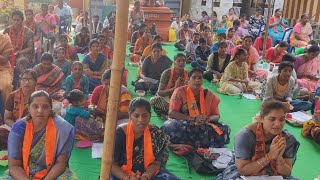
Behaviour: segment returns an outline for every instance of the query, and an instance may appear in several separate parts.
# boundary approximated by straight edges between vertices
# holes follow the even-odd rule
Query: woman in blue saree
[[[289,27],[288,22],[287,20],[282,17],[282,10],[280,9],[276,9],[275,12],[274,16],[271,17],[269,21],[269,26],[270,24],[269,31],[269,35],[272,39],[273,43],[274,46],[278,44],[282,39],[284,35],[285,29]]]
[[[52,100],[48,93],[44,91],[36,91],[31,96],[28,103],[29,105],[29,111],[30,115],[19,120],[14,124],[8,138],[8,147],[9,169],[4,175],[0,176],[0,179],[69,179],[73,180],[78,178],[67,167],[73,145],[73,141],[75,132],[75,128],[66,121],[60,117],[54,116],[51,114],[52,104]]]
[[[111,62],[105,55],[99,52],[99,42],[94,39],[90,41],[89,46],[90,51],[89,52],[84,58],[83,62],[84,68],[84,73],[89,79],[89,83],[90,83],[89,87],[89,91],[93,91],[95,87],[101,85],[101,77],[104,71],[110,68]]]

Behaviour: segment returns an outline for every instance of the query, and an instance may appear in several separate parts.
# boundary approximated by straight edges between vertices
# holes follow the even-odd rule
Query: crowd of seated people
[[[229,144],[231,127],[221,121],[219,106],[221,99],[209,88],[204,87],[205,79],[218,84],[217,93],[232,95],[250,93],[260,96],[262,104],[258,122],[249,125],[237,133],[234,148],[235,154],[230,165],[217,178],[230,179],[245,175],[279,175],[290,178],[299,143],[289,132],[283,130],[285,112],[306,111],[313,109],[313,102],[309,100],[320,85],[318,56],[320,52],[317,42],[311,42],[312,31],[307,14],[302,15],[300,22],[295,25],[289,43],[282,40],[282,36],[289,24],[282,16],[282,10],[278,8],[270,20],[266,22],[261,9],[257,9],[255,14],[247,22],[245,13],[238,17],[232,7],[219,23],[216,12],[211,17],[204,11],[198,25],[194,24],[188,15],[176,21],[172,26],[176,31],[176,41],[173,46],[186,53],[176,53],[172,61],[162,43],[161,35],[151,35],[152,29],[143,23],[145,14],[140,8],[138,1],[130,14],[130,21],[136,28],[132,33],[130,43],[130,62],[137,65],[138,79],[128,86],[137,91],[151,92],[150,101],[143,98],[135,98],[127,86],[128,70],[124,70],[120,89],[118,109],[115,150],[110,179],[145,179],[160,178],[179,179],[164,167],[168,159],[168,144],[183,144],[198,148],[222,148]],[[88,21],[88,14],[81,12],[75,27],[74,45],[71,46],[69,33],[52,36],[59,28],[59,17],[49,11],[47,5],[42,5],[42,12],[32,19],[33,11],[25,10],[26,21],[22,12],[16,9],[12,14],[13,24],[4,30],[0,37],[0,106],[5,107],[0,110],[5,126],[0,127],[1,140],[0,147],[8,149],[9,169],[0,178],[18,179],[22,178],[61,178],[78,179],[69,168],[68,163],[74,140],[103,140],[103,135],[110,89],[111,70],[114,46],[114,15],[107,16],[104,24],[99,21],[100,16],[94,15],[92,25]],[[42,42],[38,36],[40,31],[48,38],[57,38],[47,52],[35,50]],[[164,121],[163,125],[158,127],[150,123],[152,108]],[[263,51],[263,28],[266,23],[270,24],[267,48]],[[65,114],[51,114],[51,109],[61,102],[65,105]],[[303,48],[303,53],[296,56],[288,54],[288,46]],[[148,1],[145,5],[152,7],[161,6],[158,1]],[[59,0],[60,4],[59,8],[65,8],[63,0]],[[47,155],[41,157],[34,149]],[[185,66],[191,66],[191,70],[187,71]],[[269,68],[261,67],[265,62]],[[56,151],[48,151],[49,147]],[[46,21],[46,27],[42,21]]]

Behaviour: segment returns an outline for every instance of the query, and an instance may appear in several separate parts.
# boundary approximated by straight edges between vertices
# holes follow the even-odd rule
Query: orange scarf
[[[274,16],[272,16],[269,21],[269,24],[273,24],[277,22],[276,20],[278,19]],[[273,28],[274,32],[277,33],[278,33],[278,29],[276,24]],[[279,24],[282,29],[283,32],[285,32],[285,27],[281,24]]]
[[[33,179],[41,179],[46,176],[50,169],[52,168],[54,161],[56,145],[56,128],[53,120],[51,116],[48,120],[46,127],[45,139],[45,146],[46,164],[47,168],[43,170],[38,172],[34,175]],[[26,173],[28,177],[30,172],[29,163],[29,157],[31,149],[32,140],[33,140],[34,128],[33,124],[32,119],[26,122],[26,128],[24,136],[22,152],[23,166],[25,173],[26,171]]]
[[[22,26],[19,32],[16,32],[16,28],[15,30],[14,26],[11,26],[9,29],[9,35],[15,52],[21,50],[22,48],[25,35],[25,28],[23,27]]]
[[[169,80],[167,85],[167,89],[169,89],[173,87],[174,86],[174,82],[172,81],[176,80],[175,81],[178,79],[174,78],[174,68],[171,68]],[[182,77],[185,82],[187,81],[188,77],[187,73],[184,69],[183,76],[184,77]]]
[[[134,147],[133,148],[134,138],[133,125],[132,121],[129,121],[126,131],[126,152],[127,164],[122,166],[121,169],[125,172],[130,176],[134,175],[134,172],[132,172],[133,151]],[[154,152],[153,154],[152,139],[151,134],[148,126],[147,126],[144,131],[144,167],[146,170],[148,166],[155,161]]]
[[[249,130],[250,129],[255,133],[256,137],[255,155],[252,158],[253,161],[255,161],[265,156],[266,152],[265,152],[266,150],[265,139],[264,135],[263,126],[261,122],[258,122],[258,123],[251,126],[249,126]],[[271,169],[272,171],[272,175],[278,175],[278,173],[276,169],[276,161],[274,160],[273,159],[270,163]],[[260,175],[264,175],[266,174],[266,170],[264,169],[263,169],[257,174]],[[254,131],[254,127],[256,124],[256,128]]]
[[[99,99],[97,105],[97,109],[102,110],[100,111],[106,112],[107,109],[108,97],[109,92],[104,86],[99,96]]]
[[[21,88],[19,88],[19,90],[18,88],[14,94],[14,102],[13,117],[14,119],[13,120],[15,121],[21,118],[22,118],[24,110],[25,110],[24,101],[24,96]]]
[[[195,117],[200,115],[199,109],[193,93],[190,87],[188,85],[187,87],[187,103],[189,114],[191,117]],[[206,106],[204,96],[204,92],[203,88],[200,88],[200,104],[201,114],[205,116],[206,116]]]

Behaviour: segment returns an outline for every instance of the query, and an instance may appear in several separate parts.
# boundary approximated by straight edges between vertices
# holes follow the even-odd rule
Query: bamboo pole
[[[111,68],[111,77],[110,90],[108,100],[108,104],[105,127],[103,149],[101,167],[100,180],[110,180],[110,174],[113,158],[114,147],[115,137],[115,131],[116,127],[120,94],[121,83],[122,73],[124,68],[124,64],[126,53],[126,37],[128,25],[129,4],[129,0],[117,0],[116,9],[115,40],[114,49],[113,60]]]
[[[263,48],[262,55],[262,59],[265,59],[266,46],[268,37],[269,33],[268,35],[269,29],[269,21],[271,14],[271,0],[268,0],[268,7],[267,18],[266,22],[265,31],[264,29],[265,33],[263,39]]]

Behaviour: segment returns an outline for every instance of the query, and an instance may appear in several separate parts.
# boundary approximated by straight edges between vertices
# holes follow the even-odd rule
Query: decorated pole
[[[115,139],[115,131],[116,127],[120,94],[121,82],[122,75],[124,68],[124,64],[126,53],[126,42],[127,40],[125,35],[123,35],[127,33],[128,24],[129,4],[129,0],[117,0],[116,5],[116,13],[115,38],[114,51],[112,64],[111,69],[111,79],[110,88],[107,107],[107,113],[106,117],[103,147],[100,178],[102,180],[109,180],[113,158],[114,147]]]
[[[264,31],[265,29],[265,33],[263,39],[263,48],[262,55],[262,59],[265,59],[266,46],[269,33],[269,21],[271,14],[271,0],[268,0],[268,7],[267,18],[265,27]]]

